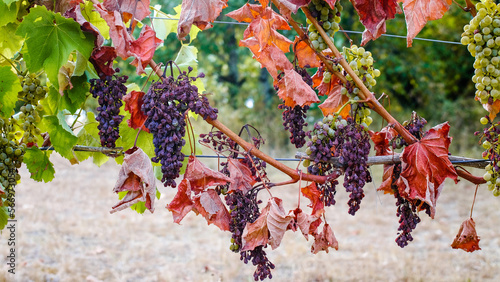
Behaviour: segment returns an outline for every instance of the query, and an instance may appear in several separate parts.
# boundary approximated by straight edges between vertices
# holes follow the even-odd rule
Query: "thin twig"
[[[478,189],[479,185],[478,183],[476,186],[476,187],[474,196],[471,208],[470,214],[470,218],[472,218],[473,210],[475,202]]]

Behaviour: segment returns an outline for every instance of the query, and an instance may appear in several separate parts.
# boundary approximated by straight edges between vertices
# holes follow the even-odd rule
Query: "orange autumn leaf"
[[[263,6],[256,4],[250,4],[248,3],[243,6],[242,7],[227,14],[225,15],[232,18],[238,21],[239,22],[245,22],[249,23],[251,22],[258,17],[262,13],[265,8]]]
[[[147,116],[142,112],[141,108],[143,103],[142,97],[146,94],[143,92],[134,90],[128,94],[123,97],[125,104],[125,110],[131,113],[131,116],[129,120],[127,120],[128,126],[134,129],[143,128],[141,129],[149,133],[149,129],[143,125],[146,120]]]
[[[428,21],[440,19],[449,8],[452,3],[452,0],[398,0],[398,2],[402,2],[404,11],[407,29],[407,43],[408,47],[412,47],[412,41],[421,30],[425,26]]]
[[[191,27],[193,24],[202,30],[212,27],[211,23],[218,17],[222,10],[227,7],[227,0],[182,0],[181,12],[178,24],[177,35],[180,40],[182,40],[190,33]]]
[[[318,217],[325,213],[324,207],[324,203],[321,199],[321,193],[317,188],[316,182],[312,182],[311,184],[305,187],[301,188],[301,193],[307,198],[311,201],[309,205],[308,206],[312,208],[312,210],[311,214]]]
[[[297,57],[299,65],[299,67],[304,68],[304,67],[313,68],[320,67],[321,63],[321,62],[315,51],[303,40],[302,41],[298,35],[293,43],[294,48],[294,52]]]
[[[264,49],[260,50],[260,46],[255,36],[247,39],[240,41],[240,46],[244,46],[249,48],[252,52],[254,54],[253,58],[257,60],[261,65],[261,66],[266,68],[272,77],[276,80],[278,76],[278,71],[283,71],[287,69],[292,69],[293,65],[289,61],[284,52],[274,45],[270,45],[265,47]]]
[[[341,95],[341,85],[335,85],[330,93],[328,97],[323,103],[318,106],[321,110],[324,116],[327,116],[335,113],[349,101],[348,95]],[[349,117],[350,105],[346,105],[339,114],[344,118]]]
[[[316,94],[312,89],[307,83],[303,81],[302,76],[292,69],[288,69],[284,71],[285,75],[279,80],[277,84],[279,88],[278,92],[278,96],[284,101],[285,105],[293,108],[297,105],[302,106],[309,105],[320,102]]]
[[[386,126],[379,132],[374,133],[371,137],[374,144],[374,148],[377,156],[392,155],[395,154],[391,147],[388,142],[398,135],[398,134],[393,127]],[[381,185],[379,186],[378,191],[383,191],[386,193],[393,194],[394,192],[392,188],[393,181],[393,177],[394,169],[395,165],[384,165],[384,171]]]
[[[452,139],[448,134],[450,127],[447,122],[430,129],[421,140],[406,147],[401,155],[401,173],[397,183],[399,192],[402,196],[411,201],[419,200],[425,203],[424,206],[420,206],[419,210],[425,209],[428,205],[431,213],[430,216],[434,219],[436,204],[437,200],[444,185],[444,180],[449,177],[457,182],[457,174],[448,157],[448,149]]]
[[[450,247],[457,249],[462,249],[467,252],[473,252],[477,250],[482,250],[479,246],[480,237],[477,234],[475,228],[475,221],[471,218],[466,219],[461,225],[459,231]]]
[[[500,100],[495,100],[492,105],[488,104],[483,104],[483,108],[489,112],[490,121],[491,120],[493,120],[497,115],[500,111]]]

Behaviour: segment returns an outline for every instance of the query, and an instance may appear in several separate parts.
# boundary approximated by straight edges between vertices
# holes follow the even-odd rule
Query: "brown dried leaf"
[[[226,207],[222,202],[217,192],[213,189],[209,189],[194,197],[194,202],[196,209],[200,214],[204,216],[208,224],[213,224],[217,226],[223,231],[229,231],[229,225],[231,218],[228,211]]]
[[[228,169],[230,174],[230,178],[232,181],[230,185],[228,191],[230,192],[239,190],[246,194],[252,188],[256,181],[252,176],[250,169],[239,161],[232,158],[228,158]]]
[[[227,7],[227,0],[183,0],[182,3],[180,18],[178,24],[178,29],[177,31],[179,40],[183,40],[189,33],[193,23],[195,25],[202,30],[208,29],[212,26],[211,24],[219,15],[222,10]]]
[[[320,251],[324,251],[329,252],[328,248],[334,248],[338,251],[338,243],[330,226],[330,225],[325,223],[322,232],[318,234],[312,235],[315,237],[315,241],[311,248],[311,252],[315,254],[319,252]]]
[[[276,249],[280,244],[288,225],[293,218],[293,217],[286,214],[282,206],[282,200],[278,198],[274,197],[270,199],[271,206],[267,220],[267,225],[270,235],[269,244],[271,245],[272,249]]]
[[[172,212],[173,216],[174,222],[180,224],[181,220],[193,209],[194,203],[191,198],[191,187],[189,182],[187,179],[183,179],[179,185],[177,189],[178,189],[174,199],[165,207]]]

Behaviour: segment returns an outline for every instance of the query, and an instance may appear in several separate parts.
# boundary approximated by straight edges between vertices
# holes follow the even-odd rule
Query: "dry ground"
[[[118,199],[111,191],[120,167],[110,162],[99,168],[87,161],[73,167],[66,161],[55,157],[56,177],[50,184],[38,183],[28,179],[29,174],[24,167],[21,171],[23,179],[17,190],[17,243],[19,247],[16,275],[9,275],[5,264],[7,231],[1,235],[0,255],[3,259],[0,268],[0,281],[145,281],[252,281],[253,266],[241,263],[238,255],[229,251],[229,233],[223,233],[213,226],[207,226],[203,218],[190,213],[179,226],[173,223],[171,214],[164,207],[173,198],[175,190],[161,187],[162,197],[157,203],[155,213],[139,215],[129,210],[110,215],[110,208]],[[398,226],[393,197],[376,193],[374,184],[367,186],[361,209],[354,218],[347,214],[347,196],[345,192],[336,193],[337,205],[327,210],[329,221],[340,244],[340,250],[314,255],[310,253],[311,242],[298,233],[287,232],[280,248],[269,252],[269,257],[276,266],[272,281],[500,281],[500,199],[494,197],[484,187],[480,187],[474,215],[482,249],[472,254],[449,247],[462,221],[468,216],[474,187],[464,182],[456,186],[448,182],[439,200],[435,221],[422,214],[422,221],[413,233],[415,240],[403,250],[394,243]],[[296,203],[297,187],[281,187],[272,192],[285,199],[285,209],[292,209]],[[381,183],[378,176],[375,183]]]

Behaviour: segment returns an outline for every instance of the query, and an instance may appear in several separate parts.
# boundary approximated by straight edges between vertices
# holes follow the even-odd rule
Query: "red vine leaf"
[[[91,56],[89,60],[93,65],[97,73],[100,77],[111,76],[115,73],[113,66],[113,62],[117,56],[115,48],[110,46],[103,46],[94,49]]]
[[[302,106],[320,102],[315,92],[307,83],[303,81],[302,76],[292,69],[288,69],[283,72],[285,73],[284,77],[279,80],[277,84],[279,88],[278,92],[278,96],[284,101],[285,105],[293,108],[297,105]]]
[[[231,218],[228,211],[226,207],[222,202],[217,192],[213,189],[209,189],[194,197],[194,202],[196,209],[200,214],[204,216],[208,224],[213,224],[220,228],[223,231],[229,231],[229,225]]]
[[[407,33],[407,43],[408,47],[412,47],[412,42],[415,37],[427,23],[427,21],[440,19],[449,8],[452,3],[452,0],[398,0],[398,2],[403,2],[403,7],[405,15],[406,23],[408,32]]]
[[[127,22],[133,17],[139,21],[141,21],[145,18],[150,14],[150,0],[104,0],[103,4],[105,8],[109,11],[118,11],[122,13],[123,18],[124,22]]]
[[[180,224],[181,220],[193,209],[194,203],[191,198],[191,187],[189,182],[187,179],[183,179],[180,183],[177,189],[178,189],[174,199],[165,207],[172,212],[173,216],[174,222]]]
[[[250,189],[251,190],[256,181],[252,175],[251,170],[246,166],[237,160],[232,158],[228,158],[228,169],[230,174],[230,178],[232,181],[228,190],[230,192],[239,190],[246,194]]]
[[[489,112],[489,114],[490,120],[494,120],[494,119],[500,111],[500,100],[497,100],[492,103],[494,104],[483,104],[483,108]]]
[[[284,233],[293,217],[286,214],[282,206],[282,200],[274,197],[269,199],[266,207],[262,210],[260,215],[254,223],[247,223],[242,235],[243,247],[241,251],[252,250],[258,246],[265,246],[268,242],[273,249],[277,248],[280,244]]]
[[[369,40],[374,40],[376,39],[386,32],[386,21],[394,18],[398,7],[397,0],[353,0],[352,3],[358,14],[360,18],[361,23],[365,26],[366,30],[364,31],[362,41],[362,45],[366,44]]]
[[[303,40],[302,41],[298,35],[293,43],[294,48],[294,52],[298,60],[299,66],[299,67],[304,68],[304,67],[313,68],[320,67],[321,63],[321,62],[315,51]]]
[[[123,97],[125,104],[125,110],[131,113],[131,118],[127,122],[129,127],[136,129],[141,128],[142,125],[142,130],[149,133],[149,129],[147,129],[144,125],[145,120],[146,122],[147,116],[142,112],[141,108],[143,103],[143,96],[146,94],[143,92],[134,90],[128,94]]]
[[[444,185],[443,182],[448,177],[457,181],[457,174],[448,157],[448,149],[452,139],[448,134],[450,126],[447,122],[430,129],[420,141],[406,147],[401,155],[402,170],[397,184],[400,194],[404,197],[410,200],[420,200],[430,207],[431,217],[434,218],[435,212],[436,202]],[[419,206],[419,211],[426,207]]]
[[[177,36],[180,40],[184,40],[184,39],[190,32],[192,24],[196,25],[196,26],[202,30],[212,27],[211,23],[218,17],[222,10],[227,7],[227,0],[183,0],[182,3],[180,18],[178,24]]]
[[[379,132],[374,133],[371,138],[374,143],[374,147],[377,156],[389,155],[393,155],[394,153],[389,143],[398,134],[393,127],[386,126]],[[383,191],[386,193],[393,194],[394,192],[392,188],[393,178],[394,165],[384,165],[384,170],[382,182],[377,191]]]
[[[329,252],[328,248],[334,248],[338,251],[338,243],[331,228],[329,224],[325,223],[323,227],[323,231],[321,233],[312,235],[315,237],[315,241],[311,248],[311,252],[315,254],[319,252],[320,251],[324,251]]]
[[[145,206],[150,212],[154,212],[154,205],[156,189],[154,173],[150,158],[140,148],[134,147],[125,152],[125,155],[122,166],[119,173],[118,179],[113,190],[116,193],[125,191],[129,191],[122,200],[113,207],[110,213],[113,213],[129,207],[138,202],[145,202]]]
[[[312,215],[318,217],[322,215],[325,211],[324,208],[324,204],[322,200],[321,199],[321,193],[317,188],[316,182],[312,182],[311,184],[305,187],[301,188],[301,193],[312,202],[307,206],[312,208],[311,216]]]
[[[201,162],[195,156],[191,155],[189,158],[189,161],[187,165],[185,175],[185,179],[189,180],[191,185],[192,190],[196,193],[197,192],[205,191],[207,187],[211,186],[224,185],[231,182],[231,179],[222,173],[213,170],[209,168]]]
[[[146,70],[144,70],[151,60],[157,47],[164,41],[157,38],[156,33],[150,26],[146,25],[141,31],[139,38],[131,43],[130,48],[130,52],[136,57],[131,63],[132,65],[137,67],[136,74],[144,74]]]
[[[330,93],[328,97],[322,104],[318,106],[322,110],[324,117],[335,113],[349,101],[348,95],[341,95],[341,85],[335,85]],[[346,105],[340,112],[340,114],[343,118],[347,118],[349,116],[349,112],[351,107],[350,105]]]
[[[461,225],[459,231],[450,247],[457,249],[462,249],[468,252],[473,252],[481,249],[479,246],[480,237],[478,237],[475,228],[475,221],[471,218],[466,219]]]

